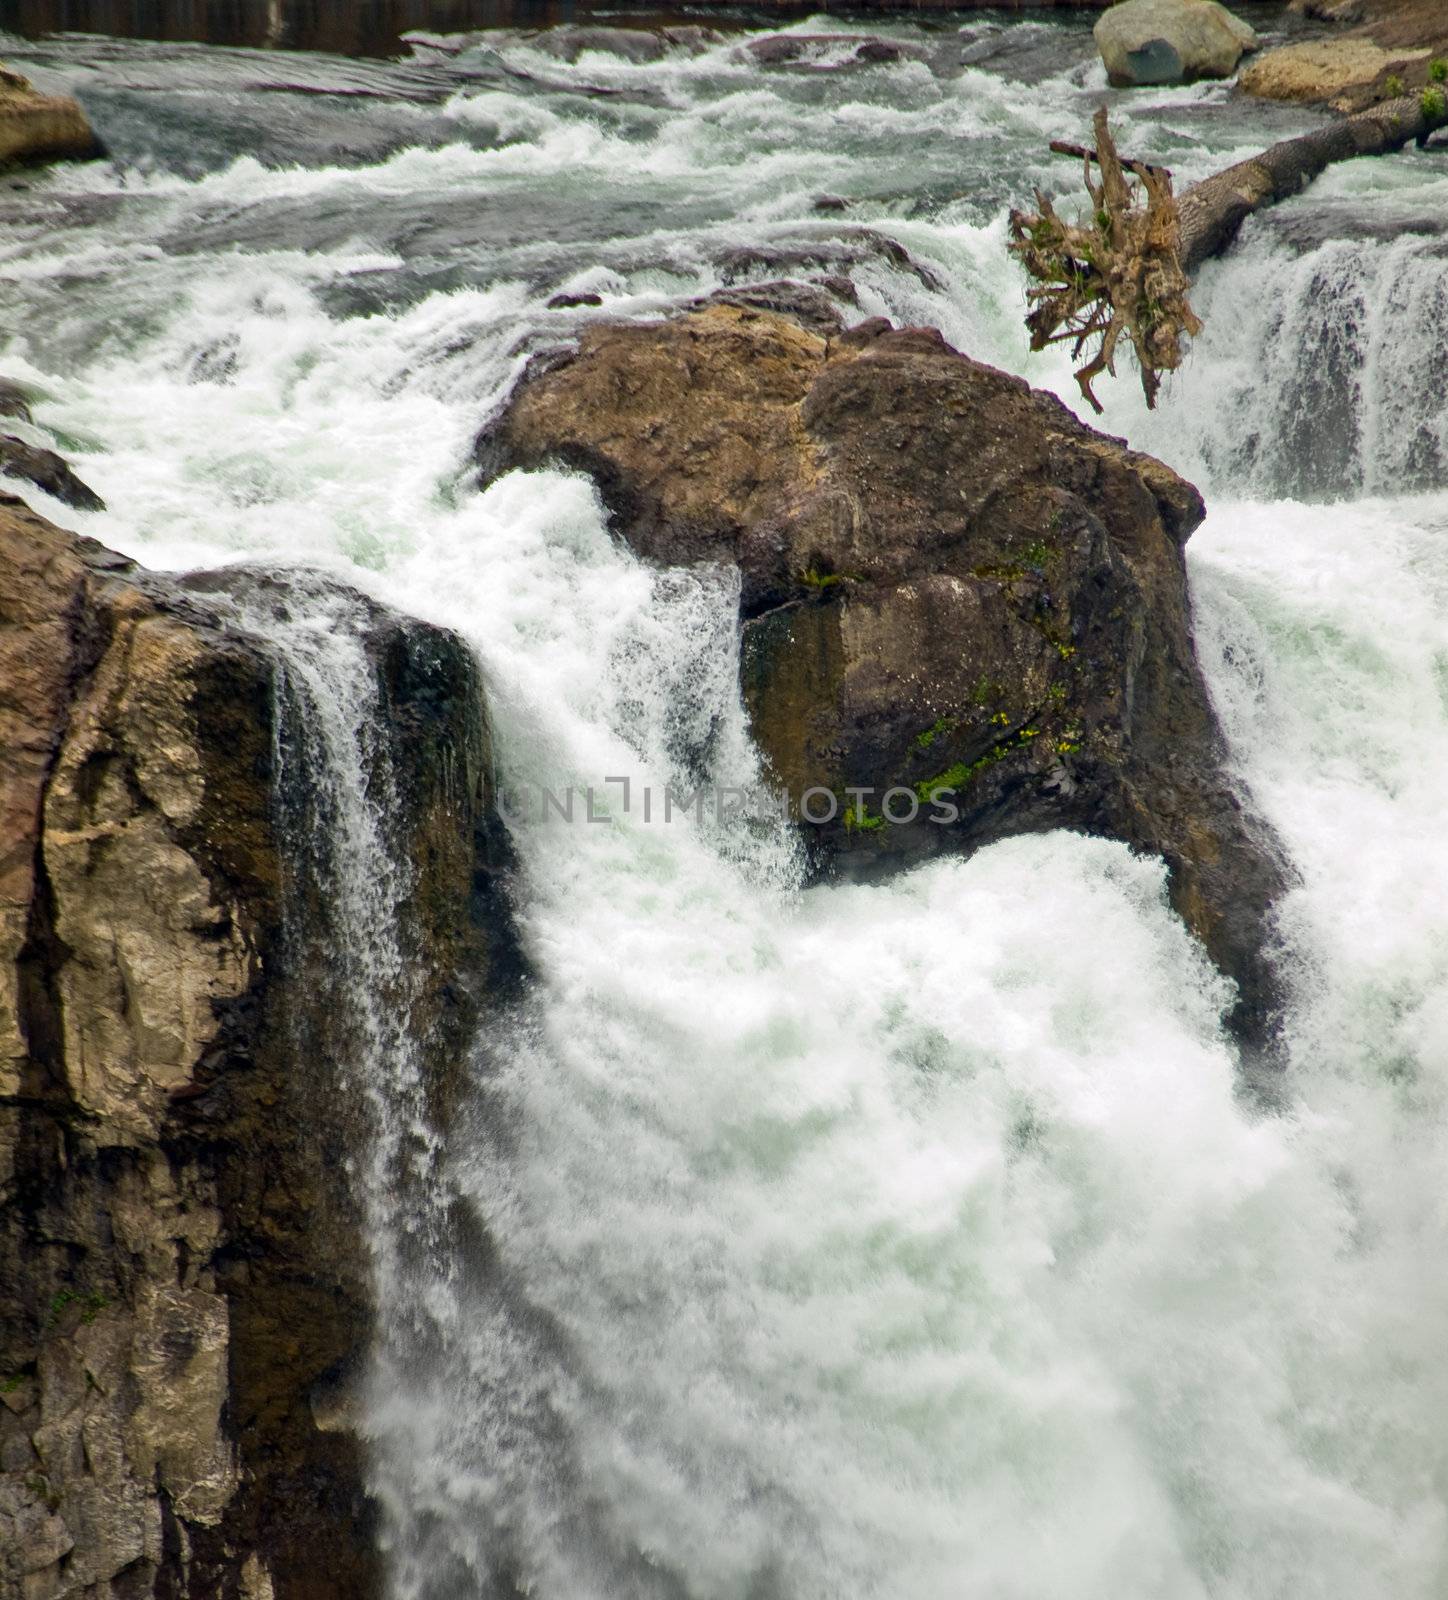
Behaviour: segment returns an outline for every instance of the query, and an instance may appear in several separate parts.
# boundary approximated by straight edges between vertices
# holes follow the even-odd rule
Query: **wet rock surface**
[[[1182,546],[1204,513],[1198,492],[1165,466],[1083,426],[1055,399],[956,352],[932,329],[895,329],[881,319],[824,332],[815,301],[808,325],[773,310],[718,303],[665,323],[593,325],[573,350],[538,361],[478,443],[483,475],[559,462],[594,475],[620,536],[643,557],[664,564],[729,563],[741,572],[746,694],[756,736],[782,786],[833,818],[812,832],[830,869],[862,876],[1023,831],[1072,826],[1161,853],[1171,865],[1173,902],[1242,992],[1236,1020],[1249,1035],[1266,1027],[1272,986],[1262,953],[1267,914],[1282,881],[1273,848],[1245,814],[1222,769],[1220,739],[1193,651]]]
[[[661,60],[672,54],[696,55],[717,42],[723,37],[713,30],[689,25],[667,26],[652,30],[615,26],[594,26],[567,24],[547,30],[536,38],[536,46],[542,53],[573,64],[585,53],[592,52],[616,56],[636,64]],[[487,41],[485,34],[474,38],[481,43]]]
[[[0,433],[0,475],[21,479],[43,490],[59,501],[76,509],[91,511],[105,510],[104,501],[79,478],[63,457],[56,452],[27,442],[12,435]],[[28,409],[20,420],[28,420]]]
[[[32,417],[29,393],[24,387],[8,379],[0,378],[0,416],[11,418],[27,423],[31,422]]]
[[[375,1592],[378,1575],[360,1445],[336,1399],[357,1376],[371,1322],[368,1248],[344,1166],[354,1129],[336,1073],[346,1047],[313,966],[281,957],[306,942],[317,892],[289,881],[276,751],[287,715],[274,654],[236,625],[215,579],[192,585],[147,574],[92,541],[61,532],[8,496],[0,505],[0,1403],[0,1592],[44,1600],[75,1594],[349,1598]],[[378,753],[402,773],[395,843],[413,865],[406,938],[425,975],[417,1026],[440,1113],[450,1100],[448,1070],[477,1021],[504,916],[491,906],[487,729],[473,660],[455,638],[376,609],[367,641],[386,715]]]

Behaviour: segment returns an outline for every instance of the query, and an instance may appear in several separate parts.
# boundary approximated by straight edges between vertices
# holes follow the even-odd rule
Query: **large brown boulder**
[[[24,76],[0,65],[0,165],[68,158],[87,159],[104,153],[79,103],[70,96],[40,94]]]
[[[566,463],[594,474],[622,539],[657,563],[731,562],[741,571],[746,700],[761,751],[798,804],[808,790],[828,791],[840,808],[814,835],[833,867],[856,875],[1024,831],[1067,826],[1117,838],[1167,858],[1175,904],[1242,992],[1238,1020],[1247,1032],[1264,1026],[1271,992],[1262,952],[1264,918],[1282,880],[1270,848],[1247,818],[1221,766],[1221,742],[1193,651],[1182,546],[1204,513],[1198,492],[1164,465],[1080,424],[1057,399],[956,352],[933,329],[894,330],[880,319],[828,337],[769,311],[719,303],[663,323],[594,325],[573,350],[538,360],[479,442],[483,472]],[[818,793],[807,807],[817,818],[830,808]]]
[[[237,585],[250,615],[289,604],[286,584],[242,573],[194,584],[147,574],[94,542],[62,532],[8,497],[0,501],[0,1594],[48,1600],[75,1595],[237,1596],[252,1600],[362,1600],[379,1590],[372,1507],[344,1396],[363,1362],[372,1322],[368,1243],[359,1199],[343,1176],[359,1124],[341,1068],[351,1046],[328,961],[327,884],[306,877],[285,822],[318,775],[279,769],[276,752],[301,740],[274,648],[237,621]],[[406,927],[422,1062],[441,1112],[500,945],[486,899],[491,828],[487,731],[473,658],[454,637],[370,607],[365,629],[378,702],[377,752],[397,801],[390,845],[411,864]]]

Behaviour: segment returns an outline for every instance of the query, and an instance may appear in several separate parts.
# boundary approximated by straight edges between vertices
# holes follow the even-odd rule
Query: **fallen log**
[[[1011,212],[1011,249],[1033,280],[1026,321],[1033,351],[1061,342],[1073,343],[1073,359],[1094,352],[1075,374],[1084,396],[1096,412],[1103,410],[1091,386],[1103,371],[1115,375],[1115,353],[1124,335],[1135,350],[1148,406],[1154,406],[1162,374],[1180,365],[1183,341],[1202,328],[1186,296],[1191,278],[1205,261],[1227,249],[1249,214],[1299,192],[1331,164],[1352,157],[1393,152],[1448,125],[1448,107],[1442,89],[1430,88],[1420,95],[1396,98],[1296,138],[1285,140],[1174,195],[1171,174],[1164,168],[1120,157],[1111,136],[1105,107],[1095,114],[1095,149],[1057,141],[1050,148],[1082,159],[1091,212],[1076,223],[1064,221],[1038,189],[1036,213]]]
[[[1069,156],[1095,163],[1100,161],[1096,150],[1073,142],[1061,140],[1052,140],[1048,147],[1052,153]],[[1128,161],[1124,163],[1133,170],[1139,167],[1171,179],[1172,174],[1169,168],[1138,161]]]
[[[1248,214],[1301,191],[1330,165],[1353,157],[1396,152],[1411,142],[1423,144],[1435,130],[1448,124],[1448,105],[1441,89],[1428,89],[1418,96],[1404,96],[1380,104],[1305,135],[1286,140],[1191,187],[1179,199],[1182,269],[1189,275],[1232,242]]]

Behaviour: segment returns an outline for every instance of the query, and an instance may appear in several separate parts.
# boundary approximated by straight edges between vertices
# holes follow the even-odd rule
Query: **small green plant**
[[[861,802],[845,809],[844,816],[844,824],[847,833],[860,832],[873,832],[885,827],[885,819],[883,815],[872,813]]]
[[[819,592],[840,584],[863,581],[858,574],[846,572],[841,573],[825,572],[813,567],[802,569],[798,576],[800,583]]]
[[[1443,89],[1435,86],[1424,89],[1418,104],[1425,119],[1435,122],[1441,122],[1448,118],[1448,100]]]
[[[17,1372],[0,1382],[0,1393],[11,1394],[17,1392],[24,1380],[24,1374]]]
[[[43,1502],[52,1514],[59,1508],[60,1499],[46,1475],[39,1473],[32,1473],[25,1478],[25,1485],[35,1497]]]
[[[1035,727],[1024,727],[1016,736],[1004,738],[973,763],[956,763],[944,771],[913,785],[916,795],[922,802],[931,803],[942,793],[960,790],[981,773],[1004,759],[1013,751],[1027,745],[1039,736],[1040,730]]]
[[[81,1322],[86,1325],[93,1323],[100,1311],[106,1308],[110,1302],[105,1296],[97,1292],[86,1294],[70,1289],[64,1289],[55,1295],[50,1304],[46,1325],[47,1330],[54,1327],[67,1307],[73,1304],[80,1304],[82,1308]]]
[[[915,785],[915,791],[919,799],[927,803],[932,801],[942,792],[957,790],[965,785],[983,763],[966,764],[958,763],[938,774]]]
[[[933,724],[916,735],[915,742],[919,749],[927,749],[941,736],[953,730],[955,725],[949,718],[941,717]]]
[[[1428,77],[1431,83],[1443,84],[1448,81],[1448,60],[1436,59],[1430,63],[1428,70]]]
[[[50,1302],[46,1323],[47,1328],[52,1327],[57,1323],[67,1306],[76,1301],[79,1297],[75,1290],[65,1289],[57,1293]]]
[[[1033,541],[1020,549],[1019,558],[988,563],[971,570],[971,577],[995,581],[1010,585],[1029,579],[1040,579],[1053,556],[1051,546],[1039,541]]]
[[[1405,92],[1405,85],[1401,77],[1395,74],[1390,74],[1384,82],[1384,90],[1387,98],[1400,98]]]

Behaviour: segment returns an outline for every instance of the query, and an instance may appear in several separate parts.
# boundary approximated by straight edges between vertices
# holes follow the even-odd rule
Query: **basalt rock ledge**
[[[837,797],[834,820],[811,830],[823,871],[860,878],[1018,833],[1065,827],[1114,838],[1166,858],[1174,904],[1240,993],[1233,1019],[1244,1038],[1261,1039],[1271,1028],[1274,983],[1263,950],[1270,909],[1284,881],[1274,845],[1248,814],[1223,767],[1223,745],[1193,649],[1183,547],[1205,513],[1198,491],[1163,464],[1083,425],[1056,399],[956,351],[932,328],[894,328],[882,319],[829,330],[812,302],[808,319],[759,306],[714,303],[662,322],[592,324],[571,349],[540,355],[478,441],[481,476],[557,463],[593,474],[620,539],[656,564],[727,563],[740,571],[744,693],[757,741],[779,782],[797,800],[813,789]]]

